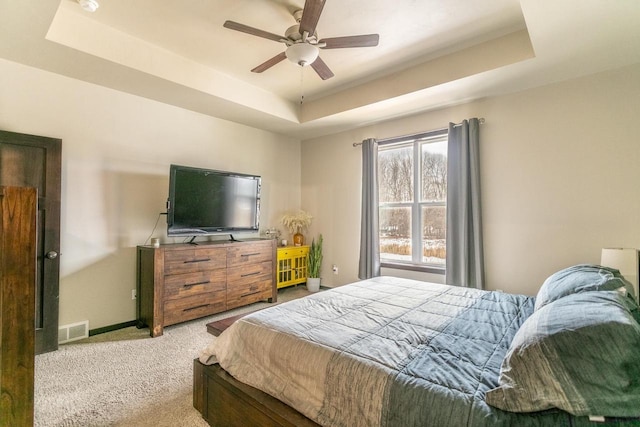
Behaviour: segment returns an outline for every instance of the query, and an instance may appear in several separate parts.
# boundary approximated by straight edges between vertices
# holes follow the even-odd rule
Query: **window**
[[[378,153],[379,219],[380,257],[383,265],[401,268],[406,267],[414,267],[444,269],[446,256],[446,206],[447,184],[447,130],[427,133],[413,138],[400,138],[380,142]]]

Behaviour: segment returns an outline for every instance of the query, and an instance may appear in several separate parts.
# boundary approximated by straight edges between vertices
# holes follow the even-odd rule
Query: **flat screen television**
[[[261,176],[175,165],[170,165],[169,195],[167,205],[167,236],[194,236],[237,233],[258,231],[259,227]]]

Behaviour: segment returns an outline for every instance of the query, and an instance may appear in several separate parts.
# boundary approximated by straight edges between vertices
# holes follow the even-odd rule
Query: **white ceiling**
[[[304,0],[98,0],[101,6],[94,14],[83,11],[75,0],[0,0],[0,57],[210,115],[304,139],[466,101],[524,89],[640,62],[640,2],[636,0],[427,0],[327,0],[317,27],[319,38],[377,33],[381,36],[378,47],[322,50],[320,55],[336,76],[323,82],[312,69],[284,61],[259,75],[249,70],[284,50],[284,44],[223,28],[224,20],[232,20],[279,35],[296,22],[291,14],[304,6]]]

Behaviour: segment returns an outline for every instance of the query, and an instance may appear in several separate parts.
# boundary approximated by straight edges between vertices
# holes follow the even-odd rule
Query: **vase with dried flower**
[[[294,246],[300,246],[304,244],[304,237],[302,233],[310,226],[313,217],[308,213],[302,210],[301,210],[296,213],[289,213],[284,215],[281,220],[282,224],[287,228],[292,235],[292,238]]]

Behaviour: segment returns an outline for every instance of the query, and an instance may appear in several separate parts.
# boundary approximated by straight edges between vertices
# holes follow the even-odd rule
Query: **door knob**
[[[50,259],[54,259],[57,258],[58,254],[56,251],[50,251],[46,254],[46,258]]]

